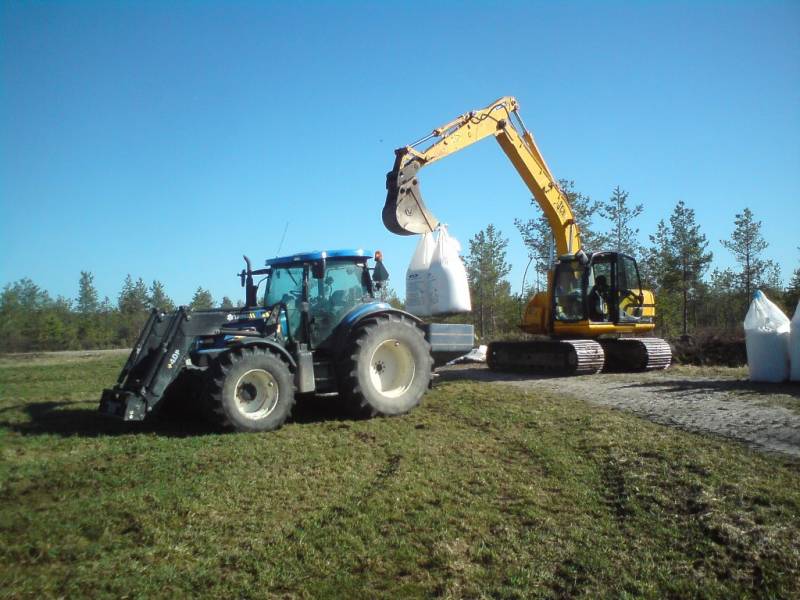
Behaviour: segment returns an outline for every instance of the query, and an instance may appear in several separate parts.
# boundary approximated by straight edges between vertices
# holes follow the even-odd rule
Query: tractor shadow
[[[0,417],[0,427],[25,435],[56,435],[64,437],[88,437],[92,438],[141,434],[154,434],[169,437],[185,437],[215,433],[214,429],[198,419],[193,418],[179,421],[159,416],[147,419],[143,422],[125,422],[100,414],[97,410],[97,401],[93,399],[78,401],[55,401],[33,402],[4,408],[0,413],[16,412],[25,414],[28,418],[14,419]]]
[[[0,408],[0,427],[26,436],[53,435],[64,437],[74,436],[92,438],[132,435],[154,435],[179,438],[219,434],[224,432],[205,421],[199,411],[186,411],[178,414],[167,412],[149,417],[144,422],[126,422],[100,414],[97,409],[97,399],[76,401],[70,400],[29,402]],[[354,421],[337,397],[299,397],[287,424],[309,424],[328,421]]]

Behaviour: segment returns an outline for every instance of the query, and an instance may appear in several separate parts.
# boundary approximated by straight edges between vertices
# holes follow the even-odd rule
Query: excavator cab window
[[[587,304],[590,320],[597,322],[610,322],[613,318],[611,309],[612,303],[613,268],[611,260],[605,260],[600,262],[594,262],[589,270],[587,288],[588,292],[587,297]]]
[[[618,316],[619,322],[636,322],[641,319],[642,313],[643,296],[641,283],[636,262],[632,257],[620,254],[617,263],[617,282]]]
[[[585,305],[583,301],[583,291],[585,268],[578,260],[572,261],[560,262],[556,267],[554,278],[555,285],[554,290],[555,318],[560,321],[573,322],[585,319]]]
[[[590,321],[597,322],[628,323],[640,321],[643,299],[640,280],[635,259],[629,256],[613,252],[593,254],[587,278],[587,307]]]

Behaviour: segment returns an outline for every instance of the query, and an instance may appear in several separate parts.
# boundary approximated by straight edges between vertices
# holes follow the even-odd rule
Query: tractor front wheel
[[[421,330],[413,323],[401,317],[391,315],[372,320],[356,329],[352,336],[340,368],[340,392],[357,416],[397,415],[405,413],[417,406],[429,386],[433,361],[430,352],[430,347]]]
[[[290,415],[294,402],[294,387],[292,374],[288,366],[281,358],[263,348],[249,348],[231,351],[219,356],[212,368],[207,399],[209,403],[207,414],[222,428],[245,432],[260,432],[278,429]]]

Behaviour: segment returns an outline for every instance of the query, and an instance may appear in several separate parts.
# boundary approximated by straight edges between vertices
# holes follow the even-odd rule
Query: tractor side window
[[[324,279],[309,279],[309,299],[311,322],[311,332],[312,344],[317,345],[323,342],[330,334],[344,315],[354,307],[363,302],[365,297],[369,295],[367,284],[368,280],[363,277],[364,266],[352,263],[339,263],[329,260],[327,266]]]
[[[287,309],[288,324],[292,334],[296,336],[299,331],[301,320],[301,314],[300,310],[303,297],[303,267],[278,267],[271,270],[265,296],[265,305],[270,306],[282,302],[286,305]]]
[[[641,285],[635,260],[626,256],[620,255],[618,265],[618,285],[619,307],[619,317],[621,321],[625,321],[638,320],[641,316]]]
[[[563,321],[576,321],[584,319],[583,289],[582,291],[584,267],[575,261],[570,263],[562,263],[558,265],[555,275],[555,289],[554,293],[555,309],[555,319]]]

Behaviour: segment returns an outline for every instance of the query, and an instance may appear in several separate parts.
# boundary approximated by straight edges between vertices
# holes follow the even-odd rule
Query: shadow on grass
[[[100,414],[97,409],[95,400],[77,401],[48,401],[24,403],[3,408],[0,413],[24,413],[29,418],[20,420],[0,419],[0,427],[25,435],[49,435],[89,437],[98,437],[143,434],[153,434],[169,437],[187,437],[223,433],[220,429],[204,421],[198,411],[188,411],[181,415],[170,411],[148,417],[144,422],[126,422]],[[319,422],[353,420],[336,397],[298,398],[289,423],[309,424]],[[95,407],[86,407],[92,403]]]
[[[711,379],[660,379],[634,383],[624,386],[628,388],[650,388],[668,393],[705,392],[731,392],[745,396],[752,394],[756,395],[779,394],[800,398],[800,384],[794,383],[762,383],[745,380],[719,379],[715,380]]]
[[[215,433],[214,429],[195,417],[181,421],[159,417],[150,418],[143,422],[125,422],[100,414],[96,408],[85,407],[87,403],[97,404],[93,399],[83,401],[57,401],[34,402],[16,406],[17,410],[28,415],[28,420],[18,422],[6,420],[0,421],[0,426],[25,435],[50,435],[92,437],[113,436],[148,433],[174,437],[182,437]],[[85,405],[84,408],[69,408],[75,405]]]
[[[554,374],[539,374],[528,372],[505,372],[493,371],[489,369],[483,364],[466,364],[446,367],[439,370],[433,384],[454,381],[500,382],[509,381],[507,382],[551,379],[564,377],[564,375]]]

